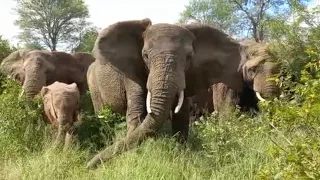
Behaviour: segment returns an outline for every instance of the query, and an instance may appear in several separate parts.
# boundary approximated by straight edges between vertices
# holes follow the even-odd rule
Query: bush
[[[34,101],[28,101],[23,98],[19,99],[18,97],[20,92],[20,86],[17,82],[9,80],[4,80],[1,88],[2,90],[0,96],[0,142],[1,146],[0,151],[0,158],[6,159],[14,157],[27,155],[29,153],[41,150],[44,144],[44,140],[47,136],[47,129],[45,125],[42,120],[43,114],[42,110],[42,106],[39,99],[35,99]]]
[[[86,109],[83,109],[80,116],[80,120],[82,121],[81,125],[75,130],[75,133],[80,144],[79,144],[82,149],[88,149],[91,151],[95,151],[100,150],[110,144],[113,140],[116,134],[116,132],[123,128],[126,124],[120,124],[126,121],[124,117],[112,112],[109,107],[105,107],[97,116],[93,112],[93,108],[91,109],[92,111],[86,111]],[[89,96],[86,97],[91,99]]]
[[[260,179],[268,179],[272,178],[279,179],[320,179],[320,142],[319,138],[320,130],[320,123],[319,119],[320,115],[320,74],[319,70],[320,66],[320,42],[313,40],[320,36],[320,30],[315,28],[311,28],[305,42],[303,44],[303,56],[304,60],[301,66],[296,74],[300,77],[293,82],[290,78],[290,72],[284,82],[289,87],[291,91],[295,93],[276,101],[261,104],[263,117],[273,128],[270,132],[280,135],[285,140],[281,143],[274,141],[274,145],[268,147],[269,155],[274,159],[274,163],[265,166],[259,173]],[[296,58],[299,60],[299,56]]]

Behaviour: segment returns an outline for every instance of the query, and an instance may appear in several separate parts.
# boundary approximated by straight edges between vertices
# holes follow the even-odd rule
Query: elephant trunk
[[[68,125],[69,117],[65,115],[62,115],[58,113],[58,119],[57,117],[58,127],[58,131],[55,143],[54,145],[57,149],[58,146],[59,148],[62,147],[65,142],[67,131],[68,133],[69,127],[69,123]]]
[[[168,92],[162,92],[158,91],[160,92],[152,91],[152,100],[151,105],[152,113],[148,113],[148,114],[142,123],[128,136],[108,147],[102,151],[90,160],[87,164],[87,168],[95,168],[99,164],[110,159],[119,154],[127,150],[134,148],[138,143],[142,141],[150,135],[156,132],[162,126],[169,115],[169,109],[173,101],[173,96],[175,93],[168,94]]]
[[[281,96],[280,95],[280,88],[274,83],[270,83],[266,84],[264,88],[262,93],[263,95],[263,97],[268,98],[272,98]]]
[[[185,85],[184,74],[180,72],[171,70],[162,66],[158,66],[157,70],[149,71],[155,74],[149,74],[149,78],[147,84],[148,88],[147,103],[146,101],[148,114],[141,124],[133,131],[127,136],[121,140],[110,146],[98,154],[87,163],[87,168],[95,168],[98,164],[110,159],[119,154],[136,146],[140,142],[144,139],[153,134],[161,128],[165,121],[169,116],[175,98],[179,95],[179,100],[175,110],[177,112],[182,105],[184,95],[183,92]],[[158,71],[158,69],[162,69]]]
[[[33,70],[28,72],[26,69],[26,75],[25,80],[23,86],[23,90],[25,93],[27,98],[32,98],[39,93],[42,87],[46,85],[45,77],[44,73],[42,76],[39,70]]]

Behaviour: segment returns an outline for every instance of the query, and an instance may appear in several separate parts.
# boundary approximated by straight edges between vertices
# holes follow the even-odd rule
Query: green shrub
[[[270,155],[274,160],[274,164],[265,166],[259,173],[259,177],[262,179],[268,179],[272,178],[279,179],[320,179],[320,139],[319,141],[320,127],[320,74],[319,70],[320,66],[320,49],[314,50],[316,49],[310,47],[305,51],[308,54],[309,62],[305,64],[301,71],[301,77],[299,82],[294,86],[292,88],[295,93],[293,96],[293,100],[288,101],[288,99],[278,100],[261,104],[263,113],[263,117],[273,128],[270,133],[281,135],[284,140],[284,143],[278,143],[274,140],[274,145],[270,146],[268,151]]]
[[[19,99],[18,97],[20,92],[21,87],[17,82],[9,80],[4,80],[2,86],[1,85],[2,92],[0,95],[0,145],[0,157],[5,159],[20,156],[27,155],[28,153],[41,150],[45,139],[47,134],[47,129],[42,119],[43,115],[41,102],[38,98],[33,101],[28,101],[23,98]]]
[[[112,112],[109,107],[105,107],[98,115],[93,114],[89,112],[83,111],[81,115],[81,120],[82,122],[80,126],[76,129],[75,134],[77,135],[81,148],[85,149],[89,149],[91,151],[96,151],[101,149],[105,147],[112,142],[115,136],[116,131],[125,127],[120,123],[125,122],[124,117]]]

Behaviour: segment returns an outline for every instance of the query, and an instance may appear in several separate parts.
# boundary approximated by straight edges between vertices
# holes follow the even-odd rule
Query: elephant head
[[[43,86],[51,84],[57,81],[63,82],[69,84],[75,82],[82,93],[87,89],[86,78],[86,72],[90,63],[94,62],[94,58],[89,54],[80,53],[78,54],[72,55],[68,53],[55,51],[55,52],[44,50],[20,50],[11,54],[2,62],[1,67],[1,71],[5,74],[14,78],[20,81],[22,85],[22,92],[20,96],[25,93],[27,98],[33,98],[37,94],[38,94]]]
[[[23,89],[23,93],[21,95],[25,92],[27,98],[31,98],[38,94],[43,86],[47,85],[48,74],[53,72],[56,68],[54,64],[48,60],[51,58],[49,53],[52,53],[48,51],[39,50],[35,50],[28,53],[24,56],[23,63],[22,67],[25,73],[25,77],[22,89]]]
[[[7,76],[13,79],[18,81],[22,85],[24,81],[25,75],[22,65],[23,63],[23,59],[26,55],[28,53],[33,50],[29,49],[22,49],[13,52],[3,60],[0,66],[1,72],[2,73]]]
[[[65,147],[69,146],[72,139],[72,130],[74,127],[77,117],[79,103],[80,95],[79,89],[77,87],[76,83],[68,84],[62,83],[57,81],[52,84],[48,86],[43,86],[41,89],[40,94],[43,100],[44,108],[45,113],[51,124],[58,128],[58,132],[56,141],[56,145],[61,145],[65,141]]]
[[[265,97],[270,99],[275,97],[279,97],[280,93],[280,89],[274,79],[279,73],[280,68],[279,65],[269,50],[266,44],[258,43],[254,41],[249,40],[245,40],[240,42],[244,49],[243,54],[247,57],[243,60],[242,65],[243,77],[244,81],[248,88],[254,90],[258,99],[265,102]]]
[[[93,166],[101,160],[98,159],[107,159],[115,154],[119,153],[124,146],[129,147],[136,142],[140,140],[148,134],[158,130],[169,116],[170,111],[174,109],[174,113],[178,113],[181,107],[185,102],[183,98],[193,96],[200,88],[208,88],[210,84],[223,82],[236,89],[242,89],[241,84],[238,78],[239,74],[238,68],[241,59],[240,48],[240,44],[222,32],[212,27],[198,24],[186,25],[175,25],[162,23],[152,25],[151,20],[147,18],[142,20],[124,21],[113,24],[100,32],[95,42],[93,54],[97,61],[102,65],[108,64],[125,76],[134,80],[142,74],[146,74],[146,90],[147,88],[146,108],[148,113],[146,117],[138,127],[128,136],[114,145],[108,148],[99,154],[88,163],[89,167]]]

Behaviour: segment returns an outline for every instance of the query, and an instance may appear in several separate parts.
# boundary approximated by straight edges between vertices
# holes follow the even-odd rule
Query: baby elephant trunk
[[[58,120],[58,133],[54,145],[57,149],[58,146],[59,148],[63,146],[64,146],[64,150],[65,150],[71,146],[72,140],[72,132],[74,124],[73,120],[74,121],[72,116],[67,115],[63,115],[59,117],[58,116],[57,122]]]

